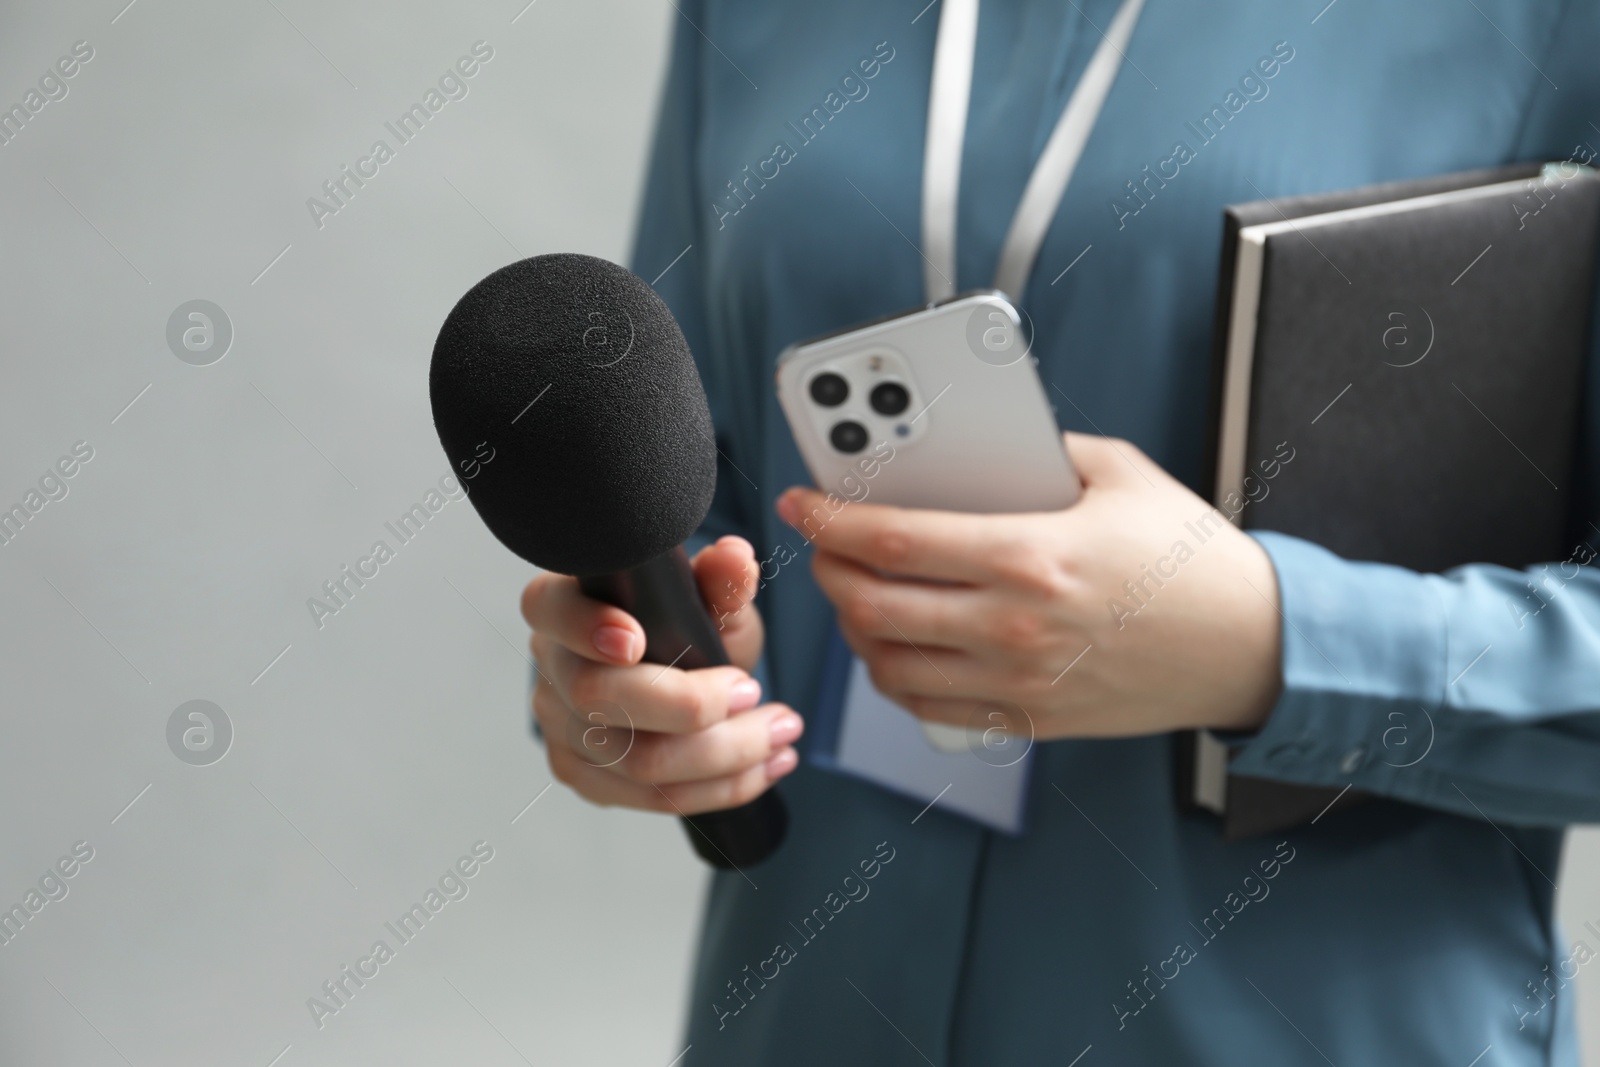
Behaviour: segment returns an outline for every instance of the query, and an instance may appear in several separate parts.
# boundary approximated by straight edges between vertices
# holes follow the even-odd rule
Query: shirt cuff
[[[1425,799],[1425,776],[1402,773],[1421,759],[1435,739],[1432,723],[1445,691],[1447,622],[1442,604],[1428,576],[1390,565],[1349,561],[1302,539],[1256,530],[1250,534],[1265,548],[1277,574],[1282,619],[1282,693],[1261,729],[1237,747],[1229,772],[1309,785],[1355,788],[1415,800]]]

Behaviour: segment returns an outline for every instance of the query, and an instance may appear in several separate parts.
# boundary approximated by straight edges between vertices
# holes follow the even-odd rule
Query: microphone
[[[525,259],[490,273],[459,299],[439,331],[430,366],[430,398],[436,431],[453,466],[472,459],[484,442],[493,448],[494,461],[480,465],[468,497],[491,532],[510,550],[542,569],[577,577],[584,594],[630,612],[646,631],[644,661],[690,669],[730,664],[715,624],[704,606],[682,543],[700,526],[711,504],[716,484],[716,447],[705,393],[684,337],[666,305],[648,284],[617,264],[581,254],[559,253]],[[787,828],[787,810],[774,788],[740,808],[683,817],[696,854],[714,867],[730,869],[759,863],[780,846]]]

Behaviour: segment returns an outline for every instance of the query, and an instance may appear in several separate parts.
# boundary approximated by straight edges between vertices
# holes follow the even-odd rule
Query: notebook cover
[[[1296,451],[1263,498],[1244,509],[1243,526],[1300,536],[1350,559],[1383,561],[1430,573],[1475,561],[1520,566],[1565,555],[1572,473],[1588,338],[1597,222],[1600,218],[1600,175],[1586,168],[1565,182],[1553,181],[1534,199],[1525,182],[1507,195],[1285,232],[1266,238],[1246,452],[1252,465],[1285,442]],[[1539,175],[1542,165],[1529,164],[1334,194],[1237,206],[1227,211],[1215,359],[1210,457],[1217,454],[1221,382],[1239,229],[1245,226]],[[1298,825],[1319,815],[1340,791],[1230,775],[1224,833],[1231,839]],[[1193,738],[1180,743],[1180,786],[1193,783]],[[1205,475],[1214,498],[1215,462]],[[1338,804],[1342,808],[1361,796],[1351,790]]]
[[[1224,229],[1214,319],[1206,456],[1213,458],[1218,454],[1222,390],[1239,231],[1242,227],[1282,219],[1296,219],[1328,212],[1536,176],[1544,166],[1536,161],[1410,181],[1383,183],[1352,189],[1231,205],[1224,209]],[[1210,501],[1215,499],[1215,462],[1210,462],[1202,474],[1201,495]]]

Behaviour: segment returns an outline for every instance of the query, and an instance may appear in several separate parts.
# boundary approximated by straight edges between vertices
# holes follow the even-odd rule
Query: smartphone
[[[789,346],[780,355],[776,370],[778,399],[815,486],[845,499],[908,507],[987,513],[1055,511],[1073,504],[1082,492],[1030,352],[1031,338],[1013,304],[999,291],[980,291]],[[930,741],[944,750],[964,750],[969,740],[964,729],[923,724]]]
[[[1030,341],[1016,309],[1001,292],[980,291],[789,346],[778,358],[777,396],[816,487],[854,499],[843,487],[861,483],[872,501],[897,506],[986,513],[1055,511],[1075,503],[1081,489],[1029,351]]]

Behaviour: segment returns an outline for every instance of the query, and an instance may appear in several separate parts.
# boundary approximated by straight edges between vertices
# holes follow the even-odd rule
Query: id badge
[[[827,657],[808,759],[817,766],[852,776],[1014,837],[1024,832],[1026,799],[1033,755],[1030,731],[1016,728],[1015,718],[995,711],[995,721],[987,725],[981,707],[972,728],[951,730],[937,745],[924,731],[923,722],[876,690],[863,663],[854,656],[835,629]]]

